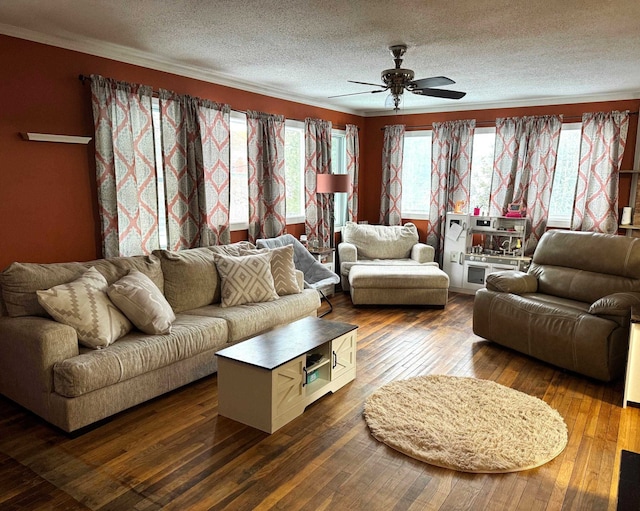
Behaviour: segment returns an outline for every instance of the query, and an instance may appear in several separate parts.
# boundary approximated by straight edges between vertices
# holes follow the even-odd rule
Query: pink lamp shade
[[[350,180],[348,174],[316,174],[317,186],[316,193],[333,193],[350,192]]]

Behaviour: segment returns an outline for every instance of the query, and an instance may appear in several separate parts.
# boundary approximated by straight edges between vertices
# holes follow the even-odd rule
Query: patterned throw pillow
[[[227,307],[245,304],[272,301],[278,298],[271,272],[271,252],[242,256],[228,256],[216,255],[216,266],[222,280],[221,307]]]
[[[80,343],[90,348],[97,349],[104,348],[131,330],[132,326],[129,321],[116,306],[112,303],[107,294],[107,281],[98,270],[92,267],[76,280],[37,292],[38,301],[47,312],[57,321],[69,325],[76,330]]]
[[[283,296],[292,294],[296,294],[301,292],[296,278],[294,260],[294,250],[293,245],[284,245],[286,246],[271,249],[272,256],[271,263],[271,270],[274,281],[275,289],[279,296]]]
[[[109,287],[107,291],[108,296],[113,302],[140,331],[149,334],[170,334],[173,321],[176,319],[174,312],[166,299],[151,279],[141,272],[132,269],[128,275],[120,279]]]

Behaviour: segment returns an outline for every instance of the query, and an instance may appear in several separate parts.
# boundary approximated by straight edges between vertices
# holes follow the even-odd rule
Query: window
[[[285,172],[286,194],[286,211],[287,223],[303,223],[305,215],[304,172],[305,155],[304,134],[304,123],[297,121],[285,120]]]
[[[346,132],[342,130],[332,130],[331,153],[331,170],[332,174],[347,174],[346,161]],[[334,229],[337,229],[345,225],[347,218],[347,205],[348,193],[336,193],[334,196]]]
[[[576,184],[580,149],[581,123],[562,124],[556,166],[549,207],[548,227],[569,227],[572,213],[573,199]],[[483,212],[488,213],[495,144],[495,128],[480,128],[475,130],[473,147],[470,192],[470,211],[474,207],[479,207]]]
[[[470,180],[470,203],[467,209],[472,212],[474,207],[478,207],[486,214],[488,214],[493,166],[496,128],[477,128],[474,133]]]
[[[248,228],[249,213],[248,198],[248,169],[247,138],[247,129],[246,114],[233,111],[230,116],[230,218],[231,230],[239,230]]]
[[[230,216],[231,230],[240,230],[248,228],[249,209],[248,204],[248,167],[246,114],[240,112],[232,111],[230,115]],[[304,122],[286,120],[285,126],[285,170],[287,223],[304,223],[305,206],[304,201],[304,165],[305,161],[304,150]],[[160,247],[167,248],[166,219],[166,211],[162,159],[161,136],[154,136],[158,195],[158,212]],[[154,133],[161,133],[160,120],[160,108],[158,98],[152,98],[152,108]],[[342,145],[344,149],[344,134]]]
[[[157,184],[158,215],[159,237],[159,245],[161,249],[167,249],[167,231],[165,194],[161,137],[157,135],[161,133],[160,116],[160,107],[158,98],[152,97],[152,122],[154,134],[155,166],[156,170]]]
[[[431,153],[432,135],[431,131],[413,131],[405,133],[403,155],[401,213],[402,218],[413,219],[428,219],[430,206],[431,178]]]
[[[558,150],[556,166],[549,209],[548,227],[570,227],[575,192],[578,174],[581,137],[581,123],[569,123],[562,125]]]

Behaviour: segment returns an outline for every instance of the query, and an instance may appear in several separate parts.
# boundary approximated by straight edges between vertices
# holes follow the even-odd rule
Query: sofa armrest
[[[296,269],[295,272],[296,281],[301,292],[304,288],[304,273],[300,270]]]
[[[417,243],[412,247],[410,257],[411,259],[421,263],[433,262],[435,255],[435,251],[433,247],[429,245],[422,243]]]
[[[508,270],[504,270],[487,275],[486,282],[486,288],[492,291],[499,292],[516,294],[535,293],[537,290],[538,282],[535,276],[521,271]]]
[[[342,242],[338,244],[338,254],[339,260],[341,264],[347,262],[356,262],[358,259],[357,251],[357,247],[353,244],[348,242]]]
[[[633,307],[637,311],[640,306],[640,293],[632,292],[624,292],[611,294],[601,298],[592,304],[589,309],[589,313],[594,315],[610,317],[617,317],[627,319],[631,317],[631,312]]]
[[[27,316],[14,318],[0,317],[0,392],[19,402],[24,402],[20,397],[26,387],[27,399],[41,393],[53,391],[53,367],[55,363],[79,355],[77,332],[71,327],[46,318]]]

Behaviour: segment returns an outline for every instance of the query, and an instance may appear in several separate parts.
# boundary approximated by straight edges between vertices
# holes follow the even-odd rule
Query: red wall
[[[47,262],[94,259],[101,256],[95,178],[94,146],[92,141],[88,146],[58,143],[28,142],[21,139],[19,133],[24,132],[93,136],[93,130],[89,84],[82,85],[78,75],[100,74],[106,77],[149,85],[155,89],[162,88],[230,104],[232,109],[243,110],[250,109],[283,115],[288,118],[302,120],[308,116],[332,121],[334,125],[355,124],[362,128],[365,122],[362,117],[277,99],[154,70],[10,37],[0,36],[0,195],[0,270],[13,261]],[[299,234],[303,226],[291,226],[290,233]],[[234,239],[246,239],[246,232],[234,233]]]
[[[629,110],[631,114],[625,153],[621,169],[632,169],[638,123],[638,111],[640,107],[640,99],[632,100],[609,102],[494,109],[425,114],[403,115],[366,118],[363,132],[366,139],[364,157],[367,167],[366,179],[360,179],[360,218],[376,224],[379,220],[379,200],[381,189],[381,163],[384,129],[385,125],[405,124],[409,130],[411,126],[421,126],[430,125],[434,122],[440,122],[452,120],[475,119],[480,126],[492,125],[484,121],[494,121],[499,117],[515,117],[533,115],[563,114],[565,118],[575,118],[570,122],[579,122],[583,113],[590,112],[620,110]],[[620,208],[628,205],[631,175],[622,175],[620,179],[620,193],[619,204]],[[420,229],[419,222],[415,221],[421,231],[421,240],[426,234],[426,229]]]
[[[378,221],[383,133],[380,128],[387,124],[405,123],[410,126],[454,119],[492,120],[496,117],[556,113],[579,117],[585,111],[625,109],[637,112],[640,100],[596,104],[556,106],[366,118],[278,99],[111,60],[0,35],[0,219],[0,270],[13,261],[47,262],[95,259],[101,256],[95,180],[94,144],[80,145],[23,141],[19,134],[25,132],[93,136],[89,85],[80,83],[78,75],[100,74],[109,78],[140,83],[230,104],[236,110],[252,109],[277,114],[293,119],[314,117],[332,121],[335,125],[354,124],[360,126],[360,219],[374,223]],[[632,116],[623,167],[631,169],[637,126],[637,116]],[[626,176],[621,179],[621,207],[627,203],[630,179]],[[295,235],[302,234],[303,225],[292,225],[287,229]],[[233,232],[232,240],[246,239],[246,232]],[[417,223],[423,238],[426,225],[424,221]]]

